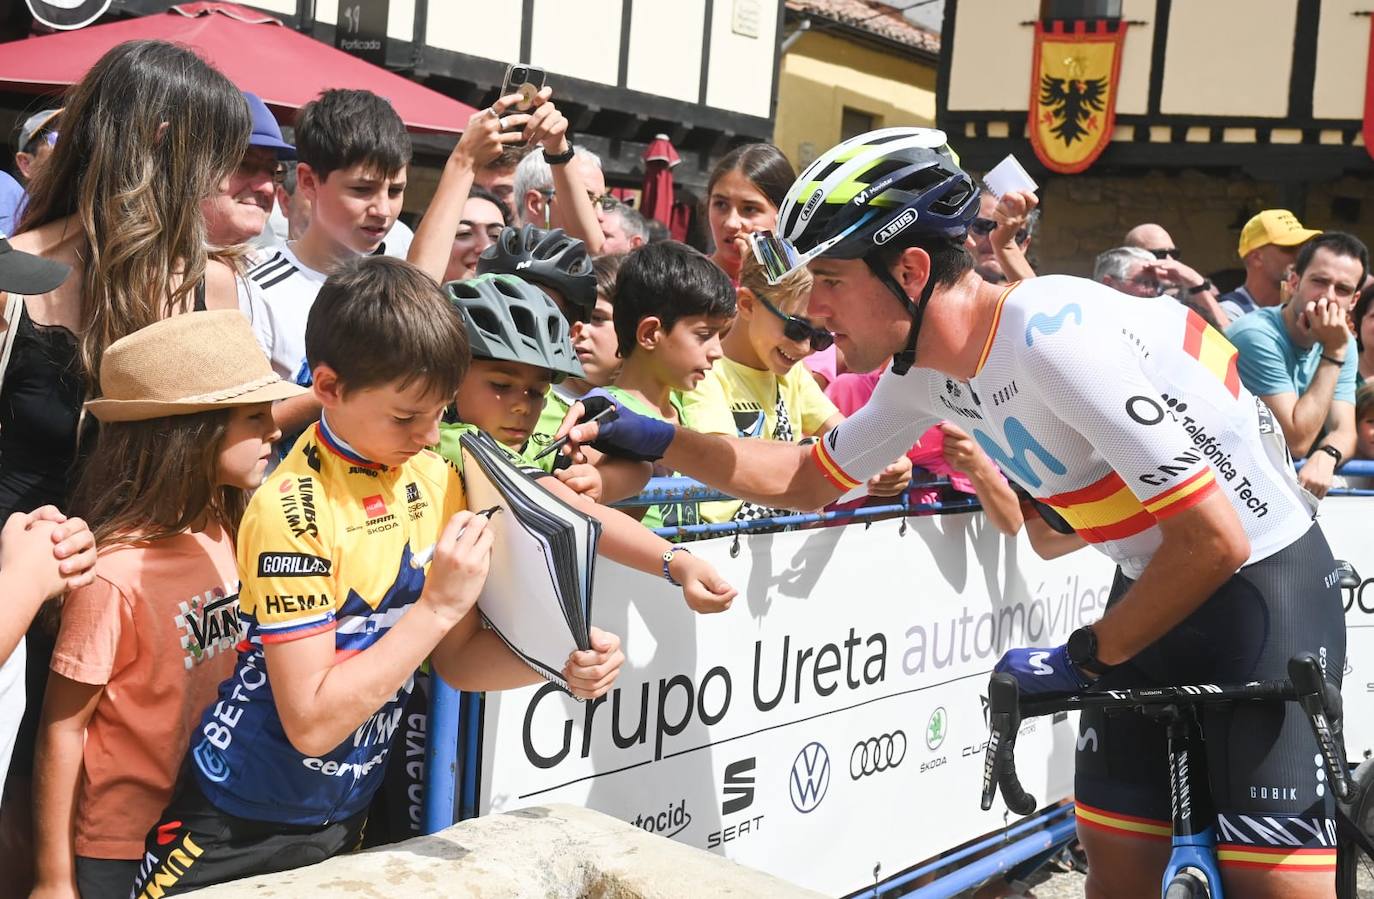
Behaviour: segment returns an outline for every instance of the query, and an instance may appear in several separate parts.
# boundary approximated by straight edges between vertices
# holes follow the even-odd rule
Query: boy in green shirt
[[[615,384],[606,391],[633,411],[707,433],[735,433],[729,408],[717,405],[686,409],[682,396],[700,384],[722,354],[721,337],[735,316],[736,292],[727,275],[706,256],[686,245],[673,240],[646,245],[627,255],[616,277],[613,319],[622,368]],[[696,504],[662,504],[649,508],[641,521],[650,528],[684,526],[700,522]]]
[[[566,320],[545,292],[511,275],[484,275],[444,286],[450,300],[463,315],[473,360],[458,389],[455,403],[458,421],[440,424],[439,454],[462,469],[461,434],[478,429],[488,432],[528,473],[540,478],[541,486],[601,521],[603,528],[600,546],[603,555],[626,566],[663,577],[682,589],[687,606],[700,613],[728,610],[736,591],[706,562],[642,529],[629,517],[575,493],[555,477],[543,476],[559,457],[552,453],[541,460],[532,459],[538,449],[529,439],[552,383],[583,372],[574,354]]]

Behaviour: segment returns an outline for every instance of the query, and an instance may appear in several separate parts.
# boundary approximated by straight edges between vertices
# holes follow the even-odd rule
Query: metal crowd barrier
[[[432,678],[425,757],[422,832],[431,833],[476,815],[482,694],[459,692],[437,677]],[[1048,857],[1074,837],[1074,818],[1071,804],[1050,809],[931,862],[888,879],[857,897],[877,897],[930,873],[945,871],[936,881],[908,895],[928,899],[954,896],[1004,872]],[[975,497],[963,497],[945,502],[913,503],[911,495],[950,484],[945,478],[915,484],[892,502],[840,510],[793,514],[756,520],[708,523],[655,530],[661,536],[680,539],[743,534],[783,527],[844,524],[913,515],[974,511],[982,508]],[[656,478],[637,496],[615,504],[619,507],[707,502],[733,499],[689,478]],[[1352,460],[1338,468],[1339,475],[1374,478],[1374,461]],[[1334,488],[1329,495],[1374,496],[1374,488]],[[960,861],[975,859],[962,867],[947,871]]]

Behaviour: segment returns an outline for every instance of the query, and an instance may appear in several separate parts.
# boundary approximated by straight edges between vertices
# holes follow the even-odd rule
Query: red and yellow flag
[[[1029,108],[1029,128],[1031,143],[1038,158],[1049,170],[1061,173],[1077,173],[1089,168],[1109,143],[1114,125],[1114,109],[1119,80],[1121,52],[1127,25],[1125,21],[1095,20],[1091,29],[1086,21],[1036,23],[1034,59]]]

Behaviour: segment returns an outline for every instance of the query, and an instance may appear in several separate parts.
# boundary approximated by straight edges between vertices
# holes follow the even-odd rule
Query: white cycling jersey
[[[1060,513],[1081,536],[1119,564],[1128,577],[1138,577],[1162,541],[1158,522],[1190,508],[1219,490],[1236,509],[1251,544],[1251,562],[1265,558],[1300,538],[1311,526],[1313,508],[1297,481],[1282,436],[1268,408],[1245,389],[1237,375],[1235,347],[1195,313],[1170,298],[1134,299],[1087,279],[1048,275],[1009,286],[999,299],[993,326],[972,379],[965,383],[928,369],[912,368],[904,377],[884,372],[868,404],[814,445],[812,458],[831,483],[848,490],[880,471],[940,419],[962,426],[1007,475]]]

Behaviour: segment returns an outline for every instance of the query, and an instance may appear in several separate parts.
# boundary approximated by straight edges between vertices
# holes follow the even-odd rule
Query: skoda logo
[[[864,776],[875,774],[899,766],[904,759],[908,741],[903,731],[898,730],[893,733],[870,738],[855,744],[851,754],[850,767],[851,779],[857,780]]]
[[[830,777],[830,761],[826,750],[822,744],[813,741],[804,746],[793,763],[789,778],[789,794],[793,805],[800,812],[805,814],[814,810],[824,798],[828,789]]]
[[[947,711],[942,707],[937,707],[932,713],[927,724],[926,735],[926,744],[931,751],[938,749],[943,743],[947,734]]]

